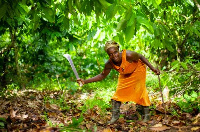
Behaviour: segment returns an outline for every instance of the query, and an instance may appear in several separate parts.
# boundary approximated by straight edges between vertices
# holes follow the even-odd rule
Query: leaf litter
[[[151,107],[151,117],[150,121],[146,122],[142,122],[140,114],[136,110],[136,105],[133,103],[123,103],[120,109],[121,113],[119,120],[114,124],[107,124],[111,117],[111,108],[108,109],[107,112],[103,112],[101,108],[97,105],[92,108],[88,108],[85,112],[82,112],[81,108],[84,104],[86,99],[92,96],[93,93],[88,93],[86,94],[79,91],[72,95],[67,92],[55,91],[45,91],[27,90],[22,91],[9,91],[9,94],[0,98],[0,131],[11,131],[22,132],[27,131],[46,132],[69,131],[87,131],[110,132],[131,132],[140,131],[153,132],[160,131],[171,132],[176,131],[181,132],[200,131],[200,113],[197,113],[196,115],[188,113],[182,113],[179,107],[174,103],[170,101],[164,103],[167,108],[167,115],[165,118],[164,109],[161,103],[155,102],[156,109]],[[50,99],[59,99],[63,94],[64,101],[59,104],[57,104]],[[174,111],[177,114],[173,114]]]

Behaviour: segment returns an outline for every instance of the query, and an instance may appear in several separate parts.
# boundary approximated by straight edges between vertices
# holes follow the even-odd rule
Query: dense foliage
[[[18,86],[22,88],[30,87],[45,81],[60,80],[61,88],[68,84],[69,80],[75,80],[74,76],[68,63],[62,55],[65,53],[71,54],[75,64],[81,77],[84,78],[100,73],[103,68],[104,64],[108,57],[103,49],[104,43],[108,40],[115,40],[121,45],[121,49],[127,48],[138,52],[145,55],[151,62],[156,62],[160,69],[167,72],[163,72],[163,78],[167,78],[161,83],[171,88],[179,88],[179,91],[191,89],[197,92],[199,89],[199,75],[200,65],[199,61],[200,37],[200,6],[197,0],[180,1],[170,0],[163,1],[161,0],[125,0],[121,1],[115,0],[100,0],[96,1],[76,0],[47,0],[43,1],[31,0],[17,0],[13,1],[9,0],[0,0],[0,33],[1,43],[0,47],[1,63],[0,67],[1,73],[0,77],[1,81],[1,89],[5,88],[10,85]],[[112,72],[110,77],[116,77],[116,72]]]

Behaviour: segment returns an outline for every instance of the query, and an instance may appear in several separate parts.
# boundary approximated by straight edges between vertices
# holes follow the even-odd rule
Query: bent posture
[[[150,101],[148,95],[146,88],[145,81],[146,83],[146,65],[154,72],[158,75],[160,74],[160,71],[152,66],[144,56],[133,51],[125,50],[124,49],[121,53],[119,50],[119,44],[114,41],[108,41],[105,45],[105,50],[107,53],[109,57],[109,59],[106,63],[103,72],[96,76],[86,80],[80,79],[77,80],[78,83],[82,82],[82,84],[85,84],[102,80],[103,79],[110,73],[111,69],[116,69],[119,73],[117,88],[112,98],[112,117],[110,122],[109,123],[111,124],[118,120],[120,113],[120,108],[121,102],[126,102],[130,101],[134,102],[139,105],[141,105],[143,109],[144,117],[143,121],[148,121],[150,117],[149,112]]]

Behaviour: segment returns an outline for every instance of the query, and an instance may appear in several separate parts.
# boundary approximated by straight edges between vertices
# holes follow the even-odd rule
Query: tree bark
[[[16,29],[12,29],[11,27],[9,28],[10,32],[11,42],[12,44],[10,45],[14,45],[14,54],[15,66],[18,78],[17,79],[17,80],[19,84],[20,88],[25,88],[25,84],[24,86],[22,77],[21,73],[21,69],[20,66],[18,62],[19,58],[18,50],[18,46],[16,42]]]

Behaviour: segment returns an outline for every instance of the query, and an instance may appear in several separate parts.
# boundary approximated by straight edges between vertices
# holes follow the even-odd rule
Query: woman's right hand
[[[84,80],[80,78],[76,80],[78,81],[77,82],[81,88],[84,84]]]

